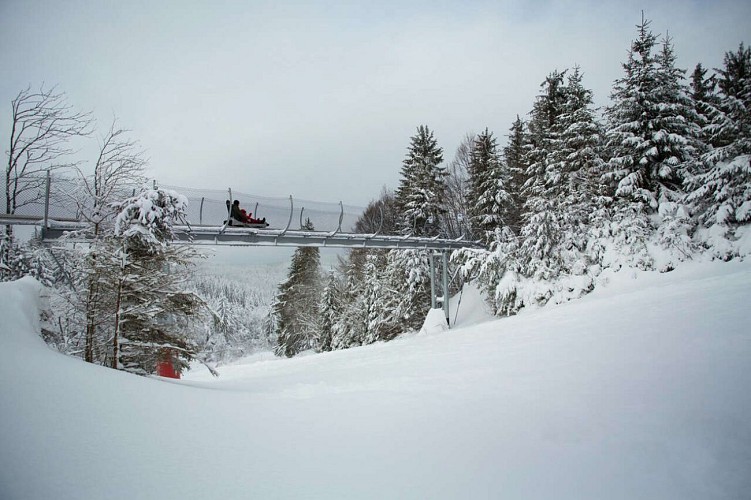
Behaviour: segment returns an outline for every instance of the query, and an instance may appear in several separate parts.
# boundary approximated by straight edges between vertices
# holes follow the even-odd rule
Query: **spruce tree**
[[[565,100],[558,121],[560,132],[557,144],[550,157],[550,168],[558,177],[558,182],[549,192],[556,200],[555,210],[559,215],[562,233],[561,243],[564,249],[583,251],[587,244],[587,233],[590,226],[591,216],[597,207],[597,196],[603,193],[599,178],[602,174],[603,164],[601,157],[602,141],[602,127],[597,121],[593,107],[592,91],[584,87],[580,67],[575,67],[568,77],[565,92]],[[572,255],[568,260],[581,261],[581,255]],[[573,263],[569,261],[565,266],[570,270]]]
[[[649,30],[649,21],[642,19],[642,23],[637,26],[638,38],[632,42],[627,61],[622,65],[626,76],[616,80],[611,98],[614,104],[605,111],[608,121],[608,147],[610,155],[609,171],[604,178],[614,183],[614,195],[630,198],[656,208],[654,171],[650,167],[649,153],[653,150],[647,136],[653,128],[651,121],[655,119],[658,104],[656,90],[657,86],[656,63],[653,53],[657,40],[656,36]]]
[[[677,200],[684,190],[684,181],[698,166],[698,157],[706,148],[701,136],[702,118],[697,111],[695,102],[691,96],[691,88],[684,82],[686,70],[675,67],[676,59],[672,39],[667,34],[661,44],[661,49],[657,56],[659,84],[659,92],[661,96],[660,119],[661,133],[655,134],[654,140],[662,154],[661,169],[665,170],[671,168],[677,181],[676,191],[680,192],[671,198]]]
[[[522,213],[525,201],[522,191],[527,179],[526,173],[528,165],[527,163],[527,152],[529,144],[526,135],[526,125],[518,115],[509,130],[507,145],[503,148],[503,158],[510,174],[508,190],[512,197],[512,201],[508,215],[508,220],[507,225],[516,235],[520,234],[522,223]]]
[[[717,85],[715,75],[707,77],[707,69],[703,68],[702,64],[698,63],[691,75],[690,84],[690,96],[694,103],[699,120],[699,124],[702,128],[702,133],[701,137],[703,142],[711,144],[709,136],[705,132],[704,128],[710,123],[710,114],[718,107],[719,103],[716,89]]]
[[[526,180],[522,193],[527,203],[532,196],[544,196],[548,185],[557,184],[559,172],[551,168],[551,153],[558,147],[561,131],[560,119],[566,99],[564,79],[566,71],[554,71],[546,77],[545,81],[541,85],[542,93],[536,98],[528,125],[528,143],[525,160],[527,165]]]
[[[468,183],[469,209],[473,231],[486,244],[490,242],[496,229],[508,223],[508,215],[511,211],[513,203],[512,195],[507,191],[510,183],[510,177],[507,167],[503,164],[497,149],[497,143],[491,132],[486,128],[484,132],[478,135],[474,142],[471,154]]]
[[[393,314],[395,310],[393,306],[399,304],[394,304],[389,300],[393,294],[389,293],[387,280],[382,275],[385,268],[385,256],[383,252],[369,254],[366,259],[363,275],[363,287],[360,304],[363,310],[362,343],[369,344],[381,340],[388,340],[398,333],[393,331]]]
[[[627,62],[623,64],[625,75],[616,81],[611,96],[613,105],[607,109],[608,127],[609,171],[604,178],[613,183],[616,197],[640,204],[648,212],[655,212],[661,202],[678,200],[682,194],[683,181],[697,154],[698,120],[682,80],[684,71],[676,68],[674,51],[669,37],[664,38],[660,52],[656,51],[658,38],[649,30],[650,21],[643,19],[638,27],[638,37],[632,43]]]
[[[700,220],[706,226],[718,225],[724,227],[721,232],[725,233],[737,225],[751,222],[751,50],[741,43],[737,52],[726,52],[724,60],[724,67],[718,70],[719,104],[710,115],[712,122],[705,129],[710,135],[712,144],[716,146],[701,157],[708,169],[692,178],[690,183],[691,191],[686,199],[694,205]]]
[[[4,233],[0,233],[0,258],[6,255],[10,256],[9,262],[5,263],[0,262],[0,266],[4,271],[2,279],[10,281],[19,279],[25,276],[32,276],[44,285],[50,288],[61,280],[60,271],[57,267],[49,250],[37,240],[33,239],[19,245]],[[15,247],[7,254],[2,252],[4,245]]]
[[[608,191],[601,179],[606,165],[602,158],[604,146],[604,131],[596,116],[593,106],[592,91],[582,85],[583,76],[578,66],[569,75],[566,88],[566,99],[560,119],[561,135],[558,149],[553,153],[553,161],[558,164],[555,170],[561,173],[561,180],[556,192],[556,208],[560,215],[561,235],[559,247],[565,272],[579,275],[589,266],[600,261],[600,257],[603,252],[603,239],[607,238],[606,224],[609,217],[608,206],[612,200],[608,195]]]
[[[564,80],[565,72],[553,71],[541,85],[542,91],[534,103],[528,128],[530,142],[526,159],[528,166],[526,174],[527,180],[523,188],[525,203],[522,218],[523,225],[520,232],[521,245],[518,257],[522,263],[523,272],[538,279],[549,279],[559,274],[560,264],[554,250],[561,239],[560,214],[557,208],[559,189],[561,178],[560,166],[555,161],[554,152],[560,147],[561,129],[560,117],[564,110],[566,95]]]
[[[715,70],[719,73],[718,85],[720,90],[725,97],[734,97],[746,103],[748,99],[751,99],[751,92],[749,80],[751,77],[751,47],[745,47],[743,41],[736,52],[726,52],[724,59],[724,64],[723,68]]]
[[[390,325],[395,308],[388,305],[393,295],[386,280],[387,250],[352,249],[349,253],[347,259],[341,262],[340,268],[343,284],[339,296],[338,312],[331,325],[331,349],[341,349],[379,340],[386,340],[392,337]],[[395,196],[389,190],[384,190],[378,199],[370,203],[355,223],[355,230],[359,233],[372,233],[393,234],[398,233],[400,217]]]
[[[195,294],[186,290],[187,270],[196,254],[192,247],[185,245],[177,246],[172,243],[176,236],[173,226],[184,218],[188,199],[172,191],[157,189],[144,189],[141,193],[120,203],[114,238],[106,242],[112,251],[105,251],[99,259],[117,263],[118,269],[115,281],[115,332],[113,338],[113,362],[116,367],[139,374],[153,373],[157,363],[165,354],[169,355],[178,371],[187,368],[187,364],[196,354],[196,345],[184,334],[190,318],[197,314],[202,304]]]
[[[356,263],[352,260],[353,252],[347,262],[343,264],[344,284],[341,305],[341,312],[332,326],[332,350],[344,349],[362,344],[365,333],[364,326],[367,322],[362,302],[362,298],[364,287],[363,275],[367,254],[359,254],[361,258],[361,263]]]
[[[320,329],[320,319],[319,315],[321,295],[320,264],[320,250],[316,247],[299,247],[293,255],[287,279],[280,284],[273,313],[276,317],[277,335],[277,343],[276,354],[291,357],[305,350],[318,347],[316,341],[319,337]],[[303,226],[304,230],[312,231],[314,227],[308,218]]]
[[[419,330],[431,305],[430,286],[430,268],[427,251],[421,250],[393,250],[387,253],[385,269],[381,279],[385,284],[382,305],[379,310],[383,312],[383,320],[388,326],[384,328],[388,337],[403,332]]]
[[[439,234],[441,216],[444,212],[443,203],[445,184],[446,171],[441,165],[443,158],[443,152],[427,126],[419,126],[416,135],[412,137],[406,158],[403,162],[402,175],[396,194],[397,204],[401,214],[400,229],[403,234],[413,234],[417,236],[435,236]]]
[[[742,42],[736,52],[725,52],[723,68],[717,69],[718,77],[717,83],[719,88],[719,108],[712,116],[712,122],[707,128],[715,148],[705,159],[714,162],[731,159],[743,154],[751,154],[751,47],[745,47]]]
[[[598,180],[603,162],[600,157],[602,128],[597,122],[593,108],[591,91],[583,87],[581,71],[576,67],[572,72],[552,72],[543,82],[542,91],[535,102],[530,117],[529,135],[525,135],[521,121],[517,119],[512,131],[514,139],[507,149],[506,157],[516,159],[514,165],[526,165],[524,192],[525,204],[519,236],[509,227],[496,228],[488,250],[465,250],[457,256],[464,270],[477,276],[497,314],[513,314],[526,305],[545,303],[555,295],[561,300],[580,296],[592,288],[592,280],[587,276],[588,266],[597,257],[589,254],[590,226],[601,189]]]
[[[328,351],[332,350],[332,341],[334,329],[337,319],[342,314],[342,295],[341,286],[335,273],[332,269],[328,275],[327,280],[322,293],[320,308],[320,329],[317,341],[317,347],[319,351]]]
[[[705,103],[716,100],[716,79],[714,75],[707,77],[707,69],[705,69],[701,63],[698,63],[691,75],[690,85],[691,91],[691,98],[698,103]]]

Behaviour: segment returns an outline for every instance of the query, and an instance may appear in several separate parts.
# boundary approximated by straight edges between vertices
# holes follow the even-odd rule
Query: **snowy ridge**
[[[748,466],[751,456],[751,337],[748,304],[751,299],[751,262],[689,263],[669,273],[624,272],[612,274],[607,285],[576,301],[438,333],[415,334],[359,348],[283,359],[259,355],[224,367],[218,380],[199,370],[176,384],[116,372],[55,353],[36,340],[38,288],[31,280],[0,284],[0,404],[3,420],[0,430],[0,496],[8,499],[185,498],[666,498],[685,499],[742,498],[751,488]],[[466,294],[461,303],[470,309],[478,305]]]

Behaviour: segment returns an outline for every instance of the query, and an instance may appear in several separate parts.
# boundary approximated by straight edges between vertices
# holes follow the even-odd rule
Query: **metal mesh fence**
[[[75,202],[81,190],[81,180],[62,176],[51,175],[48,216],[53,219],[66,219],[77,220],[79,216],[79,205]],[[17,215],[43,218],[45,213],[47,179],[46,175],[24,177],[11,187],[11,191],[15,190],[15,197],[16,205],[15,210],[10,210]],[[0,195],[0,212],[4,213],[8,212],[7,196],[4,189]]]
[[[285,228],[289,222],[291,229],[296,229],[309,218],[317,231],[333,231],[338,228],[340,215],[343,211],[341,230],[347,232],[352,230],[356,221],[363,211],[362,207],[347,205],[340,207],[339,203],[304,200],[293,200],[293,212],[290,218],[290,199],[267,197],[232,191],[233,198],[239,200],[242,207],[256,218],[265,218],[272,228]],[[193,225],[222,225],[227,216],[226,201],[230,194],[226,191],[193,188],[169,185],[159,185],[159,187],[175,191],[189,199],[187,221]],[[56,175],[51,175],[48,218],[57,220],[79,219],[81,208],[86,206],[87,201],[82,189],[82,179]],[[19,184],[15,214],[43,218],[45,211],[46,185],[46,175],[24,178]],[[6,213],[6,198],[4,190],[1,195],[0,213]]]
[[[350,231],[363,211],[362,207],[345,205],[341,208],[338,203],[330,203],[307,200],[293,200],[292,205],[293,211],[291,221],[290,216],[291,208],[289,199],[268,197],[232,191],[232,197],[240,202],[240,206],[256,218],[265,218],[272,228],[285,228],[289,222],[291,229],[299,229],[301,222],[301,212],[303,224],[309,217],[316,230],[332,231],[338,228],[340,214],[343,208],[342,231]],[[221,225],[227,217],[226,200],[230,199],[228,191],[189,188],[169,185],[160,185],[160,187],[173,190],[187,197],[189,202],[188,211],[188,219],[191,224]]]

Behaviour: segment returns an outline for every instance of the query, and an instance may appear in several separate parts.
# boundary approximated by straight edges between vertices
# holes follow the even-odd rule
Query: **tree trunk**
[[[123,282],[121,277],[118,283],[118,288],[116,296],[116,303],[115,326],[113,337],[113,349],[112,368],[117,369],[119,368],[118,358],[120,325],[120,317],[122,297]]]
[[[89,284],[88,294],[86,306],[86,326],[84,358],[86,362],[94,363],[94,347],[96,324],[96,319],[98,299],[98,285],[96,282],[96,275]]]

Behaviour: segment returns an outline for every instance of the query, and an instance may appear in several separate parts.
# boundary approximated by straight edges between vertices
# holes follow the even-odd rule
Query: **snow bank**
[[[39,334],[40,329],[39,324],[42,285],[30,276],[11,283],[0,282],[0,312],[3,348],[3,354],[17,356],[12,352],[18,349],[36,349],[40,346],[47,347]]]
[[[436,309],[430,309],[419,333],[422,334],[428,334],[439,333],[448,330],[449,326],[446,319],[444,310],[440,308]]]
[[[751,431],[751,311],[751,265],[744,262],[685,264],[671,273],[613,274],[608,285],[577,301],[432,335],[415,335],[355,349],[289,359],[258,357],[224,368],[218,380],[201,370],[178,382],[142,378],[90,365],[52,352],[35,339],[34,284],[24,281],[0,286],[0,410],[0,499],[300,498],[673,498],[680,499],[743,498],[751,488]]]
[[[473,284],[465,284],[463,290],[458,294],[451,298],[450,304],[452,312],[451,318],[452,327],[465,327],[475,325],[495,319],[481,292],[477,286]]]
[[[452,328],[472,326],[495,319],[484,299],[481,292],[476,285],[467,283],[459,293],[449,299],[449,320]],[[428,313],[419,334],[435,334],[449,330],[443,309],[439,307],[438,309],[431,309]]]

